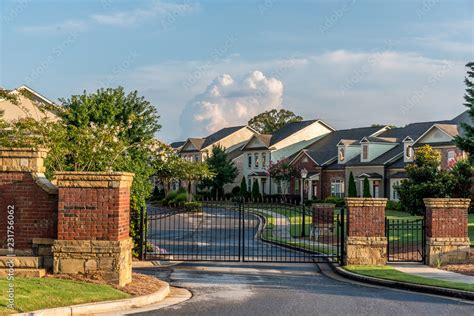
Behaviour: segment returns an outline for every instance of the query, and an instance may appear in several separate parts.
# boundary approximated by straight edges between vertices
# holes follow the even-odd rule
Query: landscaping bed
[[[471,260],[471,261],[467,263],[455,264],[450,264],[442,266],[441,269],[462,274],[472,276],[474,276],[474,261]]]
[[[349,265],[344,267],[347,271],[358,274],[371,277],[388,280],[401,282],[428,286],[445,288],[452,289],[474,292],[474,284],[469,284],[454,282],[444,281],[440,280],[421,277],[405,273],[398,271],[393,268],[389,266],[353,266]]]
[[[50,308],[74,305],[95,302],[123,299],[135,296],[140,296],[150,294],[155,292],[160,288],[160,284],[156,278],[141,274],[133,273],[133,282],[124,287],[120,287],[109,284],[100,277],[88,278],[78,275],[48,275],[43,278],[15,278],[15,310],[12,310],[7,307],[7,296],[5,291],[8,289],[8,281],[4,278],[0,278],[0,286],[2,293],[0,297],[0,315],[8,314],[18,312],[24,312]]]

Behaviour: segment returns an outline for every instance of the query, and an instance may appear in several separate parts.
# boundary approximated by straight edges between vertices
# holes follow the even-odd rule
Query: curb
[[[345,278],[356,281],[380,286],[416,292],[428,294],[431,294],[449,297],[474,301],[474,292],[470,292],[461,290],[452,289],[422,285],[397,281],[388,280],[355,274],[333,264],[329,263],[329,265],[334,272],[339,275]]]
[[[160,280],[159,281],[162,285],[158,291],[147,295],[126,299],[101,302],[89,303],[77,305],[47,309],[40,310],[29,312],[13,314],[15,316],[35,316],[46,315],[44,316],[52,315],[56,316],[63,315],[65,316],[86,315],[116,311],[124,310],[141,307],[157,303],[165,299],[170,294],[170,287],[168,283]]]

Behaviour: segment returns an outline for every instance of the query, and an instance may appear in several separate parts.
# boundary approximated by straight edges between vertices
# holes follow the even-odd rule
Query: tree
[[[365,177],[363,181],[363,197],[366,198],[370,198],[372,197],[370,191],[370,186],[369,181],[367,177]]]
[[[468,76],[465,78],[466,92],[463,99],[467,102],[463,104],[468,108],[468,113],[471,119],[470,125],[464,122],[461,125],[464,131],[464,135],[457,136],[455,139],[457,146],[461,149],[469,153],[469,160],[472,166],[474,163],[474,62],[470,62],[465,66],[469,68],[468,72]]]
[[[452,169],[451,172],[453,179],[452,197],[459,198],[471,198],[471,202],[474,202],[474,190],[473,181],[474,167],[468,162],[470,161],[462,160],[456,163]]]
[[[240,196],[244,198],[247,198],[249,194],[248,193],[246,180],[245,176],[243,176],[241,181],[240,188]]]
[[[261,197],[259,186],[258,180],[256,178],[253,182],[251,195],[253,200],[259,200]]]
[[[285,192],[287,191],[287,187],[291,179],[299,176],[298,174],[298,170],[286,160],[280,160],[275,163],[271,162],[268,168],[268,172],[271,178],[279,182],[282,189],[282,196],[284,197]]]
[[[355,180],[353,174],[351,170],[349,179],[348,196],[351,197],[357,197],[357,192]]]
[[[289,123],[302,121],[304,119],[300,116],[298,116],[291,111],[283,109],[279,110],[273,108],[272,110],[261,113],[255,116],[248,121],[248,125],[260,133],[266,134],[270,134]]]
[[[409,164],[406,168],[408,179],[402,181],[400,185],[395,187],[399,195],[402,209],[405,211],[415,215],[420,215],[424,214],[425,208],[423,198],[443,198],[452,195],[454,183],[453,176],[446,171],[440,169],[440,154],[432,149],[430,145],[425,145],[417,150],[415,155],[414,162]]]
[[[229,159],[227,154],[223,148],[219,146],[214,146],[212,149],[212,155],[205,161],[209,169],[213,174],[213,177],[207,178],[202,181],[202,186],[210,188],[216,192],[216,199],[219,198],[219,195],[223,195],[223,189],[224,185],[228,183],[232,183],[238,175],[238,171],[233,162]]]

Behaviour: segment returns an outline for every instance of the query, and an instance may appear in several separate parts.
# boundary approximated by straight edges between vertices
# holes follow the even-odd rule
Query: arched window
[[[407,158],[411,159],[413,156],[413,149],[412,145],[408,145],[406,148],[406,152],[405,154]]]
[[[345,150],[343,147],[339,149],[339,160],[342,161],[345,159]]]

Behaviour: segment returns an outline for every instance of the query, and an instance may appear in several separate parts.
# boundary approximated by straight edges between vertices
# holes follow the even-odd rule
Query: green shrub
[[[184,209],[187,211],[197,212],[202,211],[202,203],[198,202],[185,202],[184,205]]]
[[[337,197],[333,196],[329,197],[328,196],[325,200],[324,198],[324,203],[328,203],[335,204],[337,208],[338,207],[341,207],[345,205],[345,201],[344,198]]]
[[[389,200],[387,201],[386,210],[402,211],[401,203],[398,201]]]

